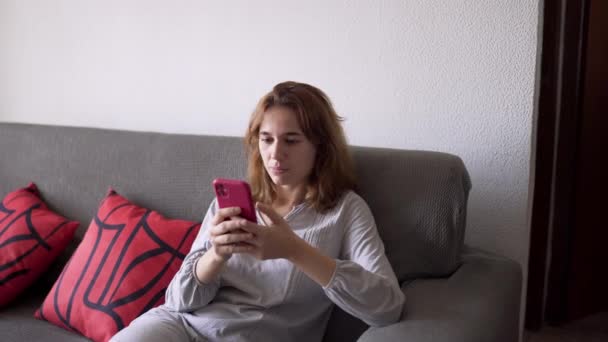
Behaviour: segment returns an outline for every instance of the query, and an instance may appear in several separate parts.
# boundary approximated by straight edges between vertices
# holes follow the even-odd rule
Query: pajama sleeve
[[[397,322],[401,315],[405,300],[405,294],[401,291],[393,270],[386,257],[383,243],[378,233],[371,211],[363,199],[354,193],[346,194],[353,197],[345,202],[344,213],[345,234],[343,238],[340,256],[336,261],[335,271],[327,285],[322,288],[331,301],[350,314],[362,320],[371,326],[382,326]]]
[[[199,259],[211,246],[209,239],[208,232],[212,218],[216,215],[216,202],[214,199],[209,207],[197,236],[190,251],[185,258],[180,268],[171,281],[165,293],[165,306],[175,311],[182,312],[192,312],[208,304],[215,296],[219,287],[219,275],[210,283],[202,283],[196,278],[195,271],[196,263]]]

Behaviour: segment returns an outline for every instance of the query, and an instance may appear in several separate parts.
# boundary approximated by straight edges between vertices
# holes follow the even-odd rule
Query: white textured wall
[[[288,79],[309,82],[327,91],[340,113],[347,117],[346,126],[351,144],[446,151],[462,156],[470,172],[474,185],[470,198],[467,242],[512,257],[527,267],[528,231],[527,210],[539,0],[465,0],[443,1],[411,0],[296,1],[104,0],[0,0],[0,120],[205,134],[241,135],[257,99],[277,82]]]

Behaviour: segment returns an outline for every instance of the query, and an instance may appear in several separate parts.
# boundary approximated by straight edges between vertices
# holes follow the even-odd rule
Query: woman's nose
[[[278,141],[273,144],[273,145],[271,149],[271,157],[278,160],[283,159],[285,156],[285,148],[283,143]]]

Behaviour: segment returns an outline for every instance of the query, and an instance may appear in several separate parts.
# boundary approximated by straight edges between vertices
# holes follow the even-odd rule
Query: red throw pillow
[[[48,209],[34,183],[30,183],[28,187],[9,193],[0,204],[0,307],[12,301],[20,293],[35,281],[49,266],[54,259],[62,252],[72,239],[79,223],[74,221],[70,221]]]
[[[68,262],[39,310],[35,312],[35,317],[46,320],[65,329],[81,334],[95,341],[106,341],[145,311],[164,303],[165,290],[182,263],[200,229],[200,223],[182,220],[164,218],[159,212],[137,206],[110,189],[109,193],[102,202],[81,243]]]

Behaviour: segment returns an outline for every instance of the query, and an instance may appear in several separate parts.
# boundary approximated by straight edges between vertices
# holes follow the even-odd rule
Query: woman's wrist
[[[219,264],[224,263],[232,256],[228,256],[228,257],[218,254],[215,248],[215,246],[213,246],[207,251],[206,255],[207,253],[211,254],[209,255],[210,261],[214,263],[215,264]]]
[[[221,270],[227,261],[226,259],[216,253],[213,247],[199,257],[195,264],[195,276],[199,282],[204,283],[210,283],[217,275]]]
[[[294,237],[291,244],[291,247],[288,248],[288,253],[286,259],[295,264],[299,260],[301,260],[306,253],[311,251],[308,249],[312,247],[305,240],[294,234]]]

